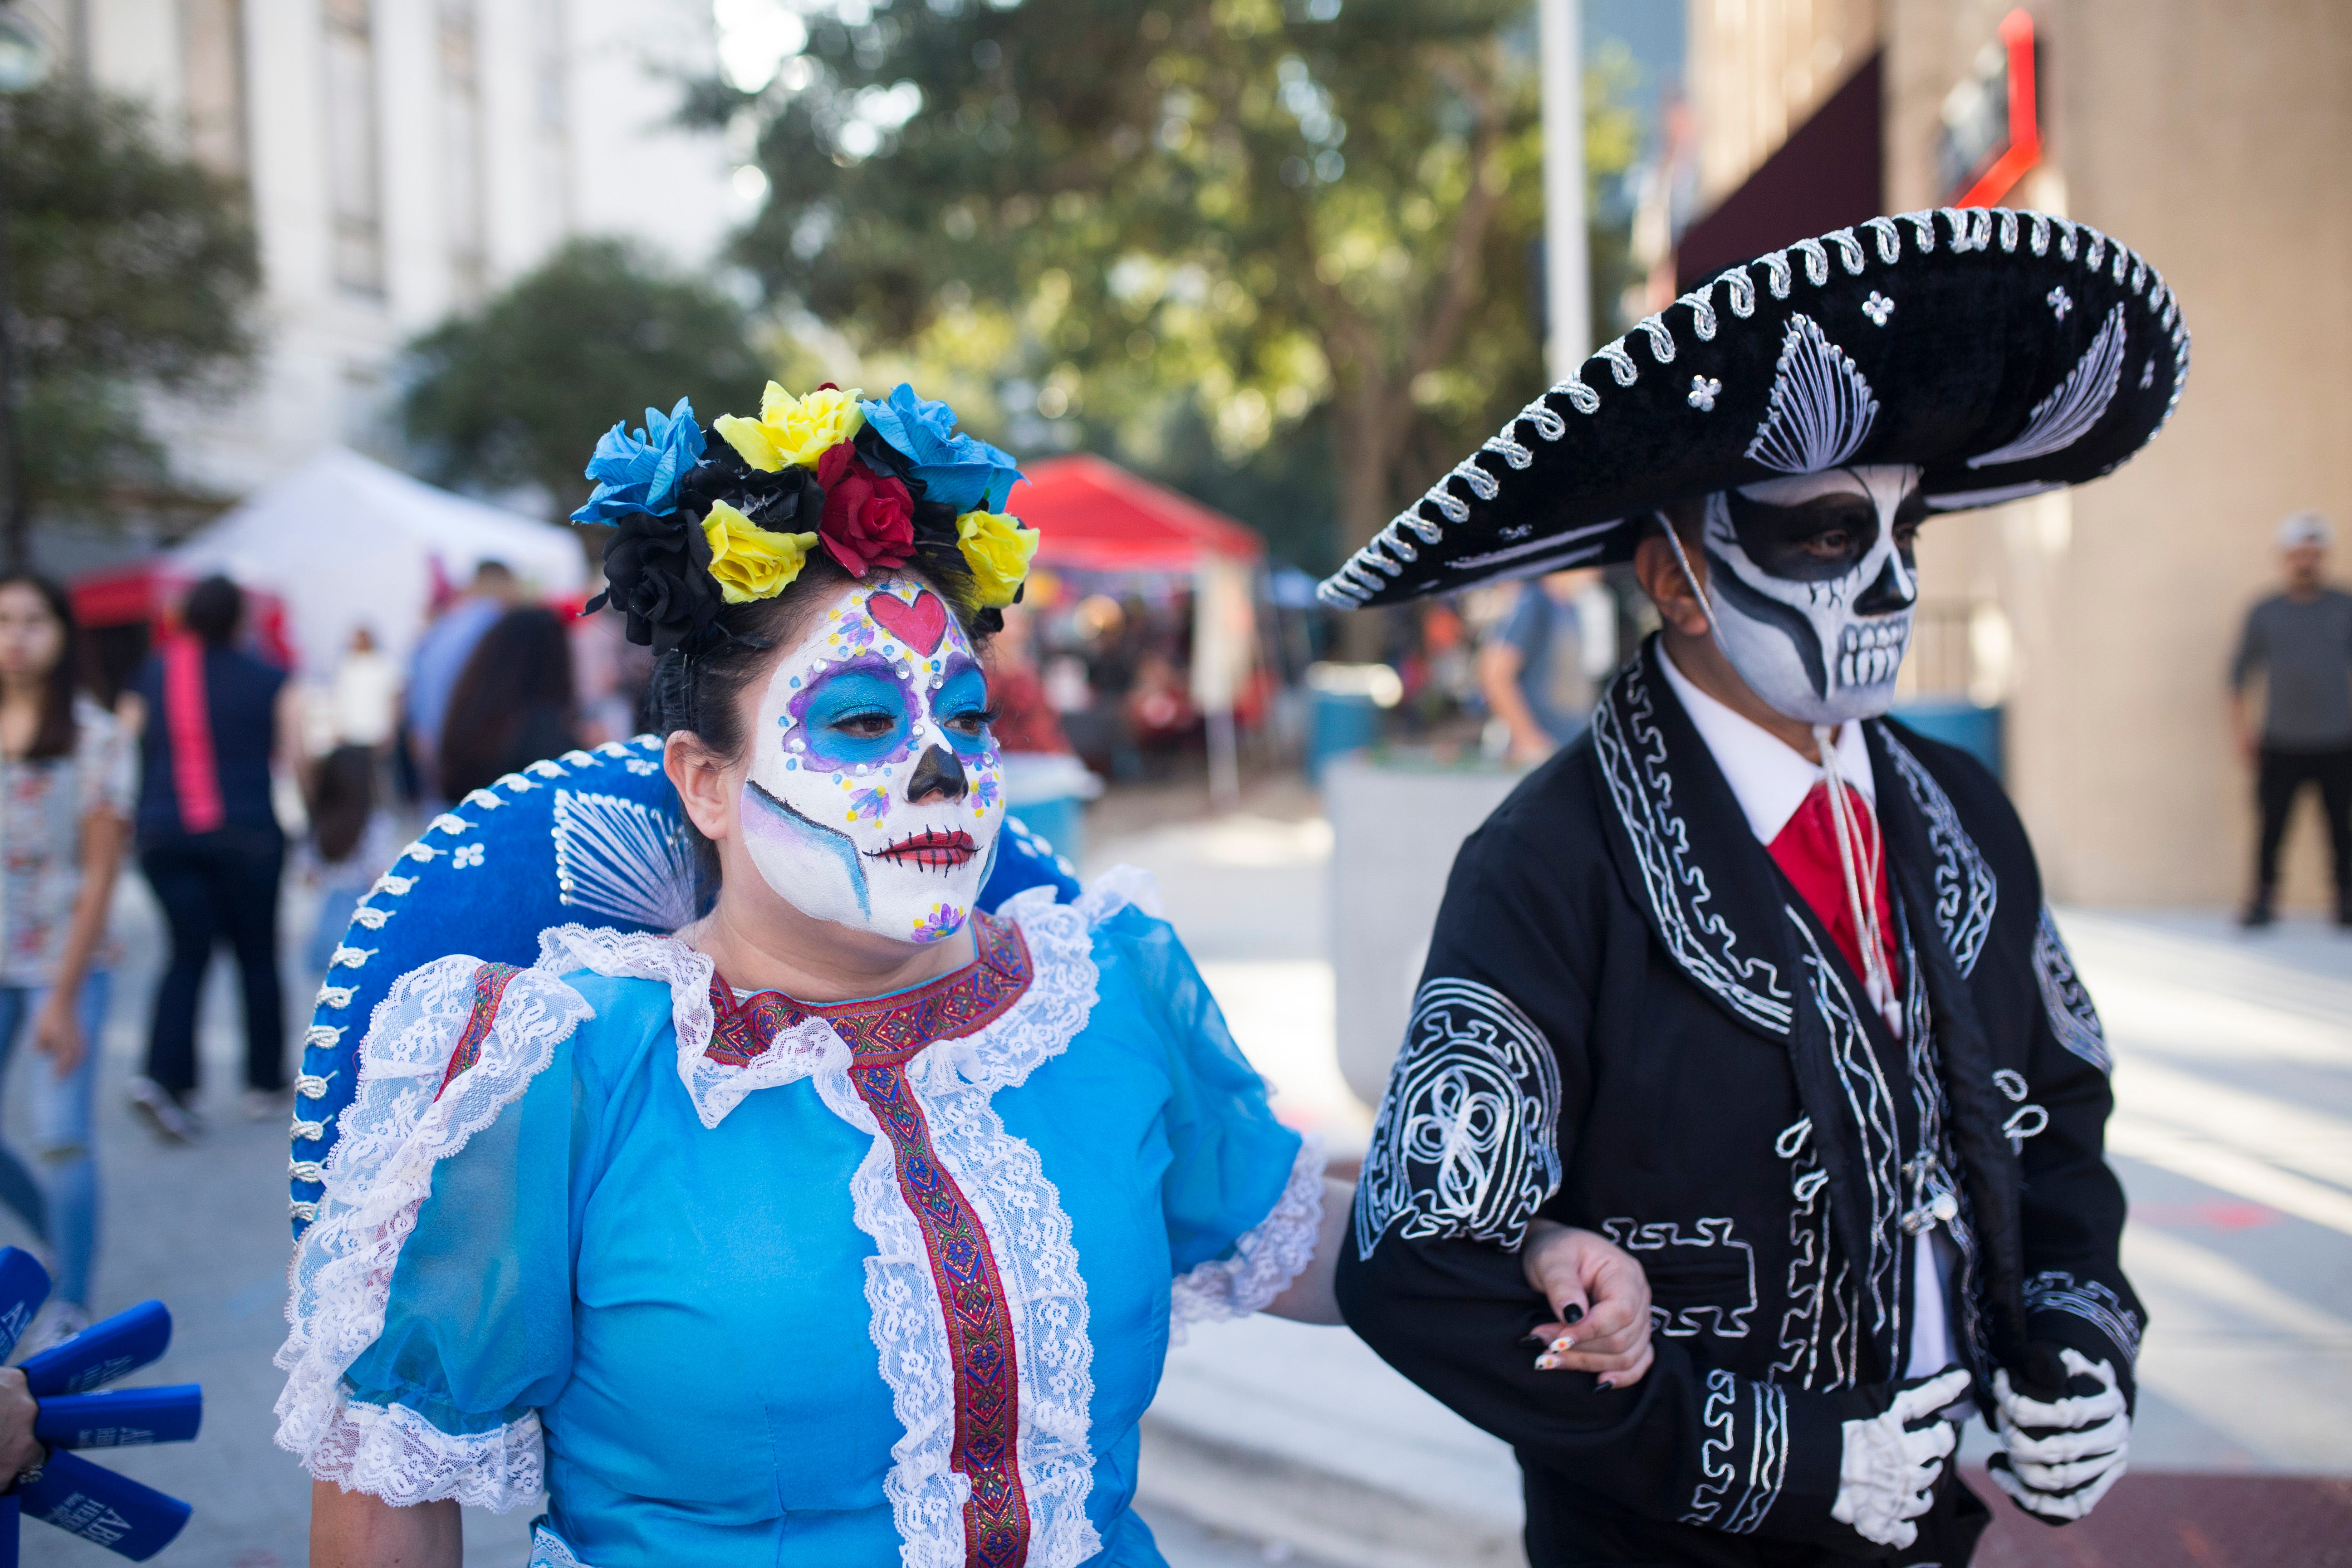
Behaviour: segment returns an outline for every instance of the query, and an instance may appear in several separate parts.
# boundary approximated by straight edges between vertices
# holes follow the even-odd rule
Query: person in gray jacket
[[[2294,801],[2307,784],[2317,784],[2330,835],[2338,924],[2352,929],[2352,595],[2327,585],[2322,577],[2326,550],[2333,542],[2332,524],[2318,512],[2304,511],[2284,518],[2276,533],[2287,576],[2284,589],[2256,603],[2247,616],[2231,670],[2233,714],[2242,752],[2255,766],[2260,826],[2253,891],[2242,921],[2248,929],[2267,926],[2274,918],[2279,851]],[[2262,718],[2257,726],[2248,689],[2258,670],[2263,678]]]

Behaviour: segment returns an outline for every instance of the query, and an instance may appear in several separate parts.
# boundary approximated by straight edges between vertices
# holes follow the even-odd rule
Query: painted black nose
[[[919,802],[936,794],[950,802],[960,801],[967,793],[968,780],[961,763],[950,750],[933,743],[921,756],[907,787],[907,799],[911,803]]]
[[[1916,599],[1916,582],[1899,566],[1896,559],[1891,555],[1881,573],[1869,588],[1854,602],[1853,612],[1858,615],[1870,616],[1891,614],[1909,607]]]

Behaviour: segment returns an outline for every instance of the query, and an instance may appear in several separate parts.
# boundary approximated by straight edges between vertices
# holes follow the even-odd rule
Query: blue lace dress
[[[573,925],[548,930],[531,968],[449,956],[404,974],[374,1014],[315,1219],[298,1247],[279,1438],[317,1475],[401,1505],[444,1498],[504,1510],[547,1493],[534,1564],[1158,1565],[1150,1531],[1132,1513],[1139,1417],[1154,1394],[1173,1321],[1248,1313],[1268,1302],[1310,1257],[1320,1212],[1320,1156],[1279,1123],[1172,931],[1129,900],[1139,881],[1118,873],[1071,903],[1038,888],[979,918],[976,961],[930,985],[867,1002],[807,1006],[774,992],[741,996],[676,939]]]

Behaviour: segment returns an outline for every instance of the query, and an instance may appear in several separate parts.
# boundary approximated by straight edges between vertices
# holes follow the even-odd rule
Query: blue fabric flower
[[[681,396],[667,418],[655,408],[646,408],[644,428],[631,433],[623,420],[600,438],[584,475],[598,483],[587,502],[571,515],[575,523],[611,522],[625,515],[640,512],[659,516],[674,511],[677,485],[705,454],[705,435],[687,399]]]
[[[901,383],[884,402],[865,401],[861,405],[868,427],[910,462],[912,474],[924,484],[927,500],[946,504],[959,513],[975,510],[1002,511],[1013,483],[1023,477],[1013,457],[975,437],[955,434],[956,416],[947,403],[919,398],[908,384]]]

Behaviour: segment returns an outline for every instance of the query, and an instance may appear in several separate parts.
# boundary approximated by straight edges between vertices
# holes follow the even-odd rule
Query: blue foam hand
[[[0,1361],[9,1354],[50,1292],[51,1279],[39,1262],[18,1247],[0,1247]]]
[[[192,1440],[200,1429],[203,1409],[201,1385],[185,1384],[53,1396],[40,1400],[34,1435],[41,1443],[66,1449],[129,1447]]]
[[[26,1359],[22,1364],[29,1392],[37,1399],[83,1393],[152,1363],[170,1347],[173,1327],[169,1311],[160,1301],[152,1300],[101,1321],[58,1345]]]
[[[51,1448],[38,1474],[19,1482],[14,1496],[25,1517],[37,1519],[134,1561],[144,1561],[172,1543],[193,1513],[188,1504],[61,1450]]]

